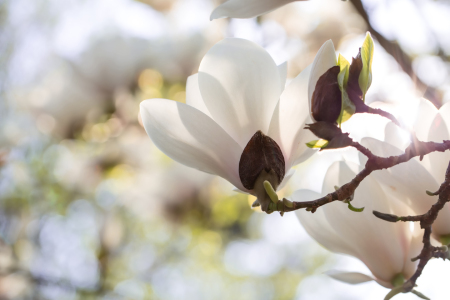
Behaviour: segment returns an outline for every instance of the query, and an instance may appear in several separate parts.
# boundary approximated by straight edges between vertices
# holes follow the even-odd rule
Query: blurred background
[[[251,40],[266,48],[278,64],[288,60],[288,77],[292,78],[310,64],[322,43],[331,38],[337,49],[348,59],[356,55],[368,29],[376,41],[372,83],[367,102],[381,102],[393,112],[408,111],[405,123],[412,122],[417,115],[414,106],[422,95],[439,107],[450,100],[450,2],[445,0],[371,0],[359,1],[319,0],[293,3],[264,16],[248,20],[226,19],[209,22],[209,15],[221,0],[0,0],[0,299],[381,299],[388,291],[373,282],[353,287],[330,279],[322,273],[332,268],[370,273],[361,262],[346,256],[331,254],[309,238],[292,213],[266,215],[251,209],[249,196],[234,193],[230,184],[221,179],[185,167],[169,159],[152,144],[138,120],[139,102],[149,98],[164,98],[185,102],[185,79],[197,71],[201,59],[209,48],[224,37],[239,37]],[[432,261],[419,281],[420,291],[433,299],[447,299],[448,263]],[[303,184],[299,176],[282,193],[287,194]],[[397,299],[415,299],[415,295],[401,295]],[[309,177],[306,182],[314,182],[319,190],[322,184]]]

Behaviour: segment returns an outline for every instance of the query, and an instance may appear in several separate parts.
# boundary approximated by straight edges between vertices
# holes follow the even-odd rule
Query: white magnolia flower
[[[389,192],[396,195],[406,203],[414,210],[415,214],[422,214],[428,211],[433,204],[437,201],[437,196],[433,197],[428,196],[425,191],[436,191],[444,180],[447,167],[450,160],[450,153],[447,151],[443,153],[437,152],[425,156],[422,163],[417,158],[410,161],[393,167],[388,170],[374,172],[373,175]],[[421,100],[418,109],[418,117],[414,125],[414,129],[419,140],[441,142],[444,140],[450,140],[450,104],[446,104],[437,110],[433,104],[426,100]],[[398,155],[403,153],[402,149],[408,144],[401,136],[405,134],[392,123],[387,123],[385,131],[386,132],[384,142],[373,139],[363,139],[362,144],[369,148],[374,154],[385,157],[393,155]],[[432,227],[433,236],[438,240],[446,239],[448,242],[450,237],[450,205],[446,204],[439,214]]]
[[[264,190],[262,184],[252,188],[246,188],[240,178],[240,162],[244,149],[259,131],[273,139],[278,145],[283,157],[286,174],[281,182],[271,182],[275,189],[283,186],[293,172],[289,172],[291,167],[303,161],[313,152],[304,145],[313,135],[303,129],[305,122],[309,122],[307,103],[306,99],[308,70],[303,71],[284,89],[286,77],[286,64],[277,67],[270,55],[261,47],[247,40],[231,38],[221,41],[211,48],[200,63],[199,73],[187,78],[186,104],[164,99],[152,99],[141,102],[141,114],[146,131],[157,147],[171,158],[190,167],[225,178],[240,190],[258,196],[258,190]],[[253,161],[253,167],[263,165],[264,161]]]
[[[211,20],[215,19],[228,17],[237,18],[250,18],[258,16],[272,11],[286,4],[297,1],[305,1],[303,0],[229,0],[219,6],[212,12],[211,16]]]
[[[383,286],[389,288],[394,287],[393,282],[399,278],[409,278],[415,272],[415,263],[411,262],[411,258],[416,256],[420,252],[421,240],[420,230],[411,231],[409,223],[391,223],[378,219],[372,213],[373,209],[388,213],[407,214],[412,212],[405,204],[383,190],[373,177],[369,176],[359,185],[352,203],[355,207],[365,207],[364,212],[354,212],[348,209],[347,204],[337,201],[321,207],[313,214],[304,210],[296,212],[299,220],[309,234],[327,249],[333,252],[351,255],[361,260],[372,272],[373,277],[356,272],[343,272],[335,271],[328,273],[333,278],[353,284],[374,280]],[[335,185],[341,186],[353,179],[360,167],[354,163],[338,161],[331,165],[326,174],[321,194],[306,189],[297,191],[292,195],[294,201],[306,201],[316,199],[334,190]]]

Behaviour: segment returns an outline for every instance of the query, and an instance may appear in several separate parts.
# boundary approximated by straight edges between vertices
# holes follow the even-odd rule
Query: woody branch
[[[302,202],[291,202],[286,199],[280,200],[271,206],[271,210],[276,211],[285,212],[294,211],[300,209],[305,208],[313,213],[320,207],[334,201],[343,201],[352,197],[359,184],[369,175],[374,171],[390,168],[396,165],[406,162],[415,157],[420,157],[421,160],[426,155],[433,152],[444,152],[450,149],[450,140],[446,140],[441,143],[431,142],[423,142],[414,137],[410,145],[406,148],[404,153],[398,156],[382,157],[375,155],[368,149],[357,142],[351,141],[350,145],[358,150],[368,158],[368,160],[363,170],[356,175],[352,180],[335,191],[330,193],[325,196],[315,200]]]

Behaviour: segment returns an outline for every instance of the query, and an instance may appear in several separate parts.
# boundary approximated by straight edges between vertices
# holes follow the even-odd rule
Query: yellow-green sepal
[[[307,147],[312,148],[325,148],[328,144],[330,142],[324,139],[320,139],[318,140],[314,140],[310,142],[306,143]]]
[[[346,60],[346,58],[340,54],[339,55],[338,60],[338,64],[337,64],[340,68],[340,72],[338,76],[338,82],[340,87],[346,87],[347,85],[349,75],[348,68],[350,67],[350,63]]]
[[[341,91],[341,111],[339,116],[337,122],[339,126],[346,121],[355,113],[356,109],[354,103],[350,100],[346,90],[349,76],[349,69],[350,65],[348,61],[339,53],[338,64],[340,68],[340,72],[338,75],[338,81],[339,87]]]
[[[359,76],[358,82],[361,90],[363,94],[363,101],[365,101],[365,96],[371,84],[372,80],[372,65],[374,49],[374,45],[373,40],[369,32],[367,32],[366,37],[361,48],[361,57],[363,66],[361,72]]]

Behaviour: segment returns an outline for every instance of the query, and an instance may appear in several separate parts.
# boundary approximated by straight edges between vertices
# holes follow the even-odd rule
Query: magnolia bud
[[[261,131],[257,131],[250,140],[246,146],[241,156],[239,163],[239,175],[243,186],[249,190],[253,190],[256,181],[262,171],[266,171],[267,173],[271,173],[271,169],[275,173],[277,182],[271,182],[275,189],[276,189],[283,179],[285,174],[285,164],[284,157],[279,146],[273,139],[268,136],[264,135]]]
[[[340,66],[334,66],[326,71],[318,80],[311,100],[311,109],[312,115],[315,121],[323,121],[335,124],[336,123],[341,111],[341,90],[340,90],[337,77],[340,71]]]

